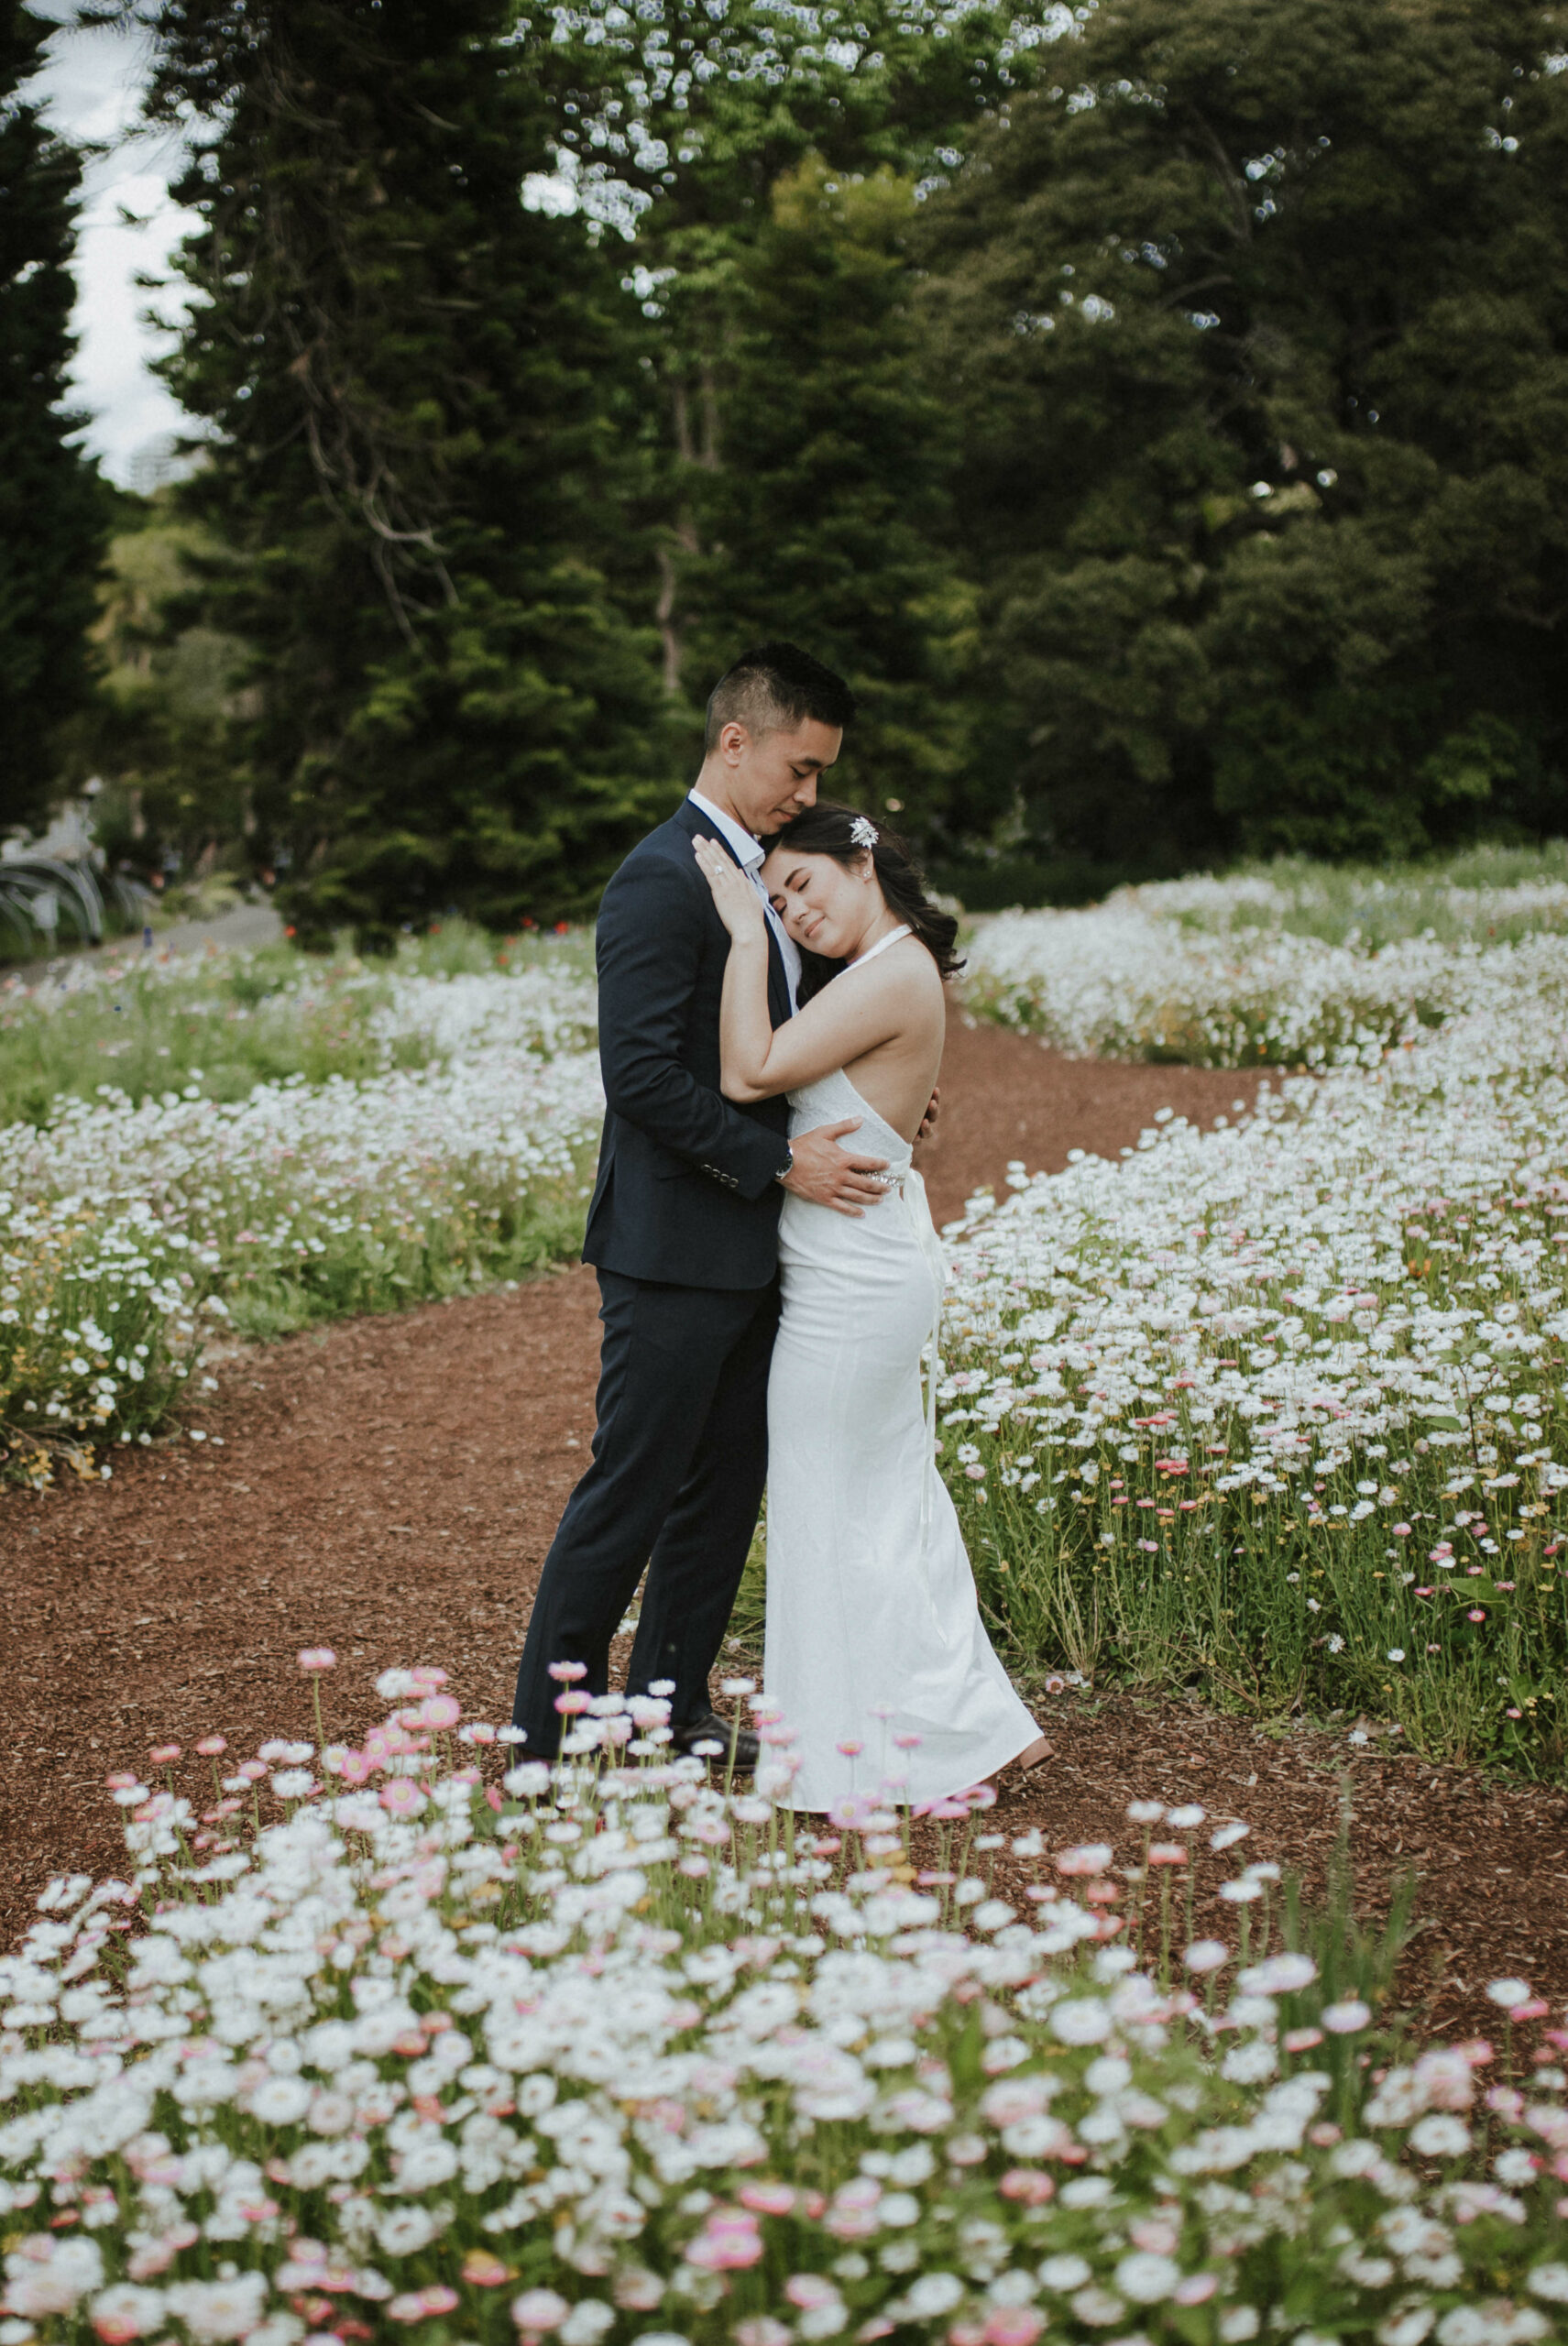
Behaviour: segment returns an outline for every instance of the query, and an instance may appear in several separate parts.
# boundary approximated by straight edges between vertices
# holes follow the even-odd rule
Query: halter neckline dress
[[[884,1798],[922,1804],[970,1787],[1026,1749],[1039,1733],[986,1636],[957,1515],[933,1460],[938,1318],[946,1266],[910,1145],[872,1107],[841,1069],[789,1094],[791,1135],[854,1115],[861,1124],[840,1145],[888,1159],[888,1194],[855,1220],[786,1192],[780,1222],[782,1311],[770,1376],[765,1691],[779,1703],[800,1760],[789,1799],[800,1810],[850,1812]],[[911,931],[905,926],[879,940],[834,981],[839,983]],[[923,1405],[920,1360],[930,1343],[929,1408]]]

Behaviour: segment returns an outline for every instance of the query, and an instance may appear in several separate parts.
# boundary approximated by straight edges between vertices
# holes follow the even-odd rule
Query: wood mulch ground
[[[515,1291],[334,1325],[223,1363],[217,1391],[187,1411],[190,1431],[146,1452],[115,1454],[113,1482],[0,1496],[0,1587],[6,1620],[8,1736],[0,1755],[0,1946],[11,1944],[51,1871],[115,1871],[123,1856],[102,1779],[109,1770],[145,1767],[149,1745],[222,1731],[241,1755],[269,1736],[310,1733],[309,1694],[294,1663],[300,1647],[333,1645],[341,1666],[324,1684],[329,1733],[358,1735],[379,1712],[370,1682],[389,1663],[440,1662],[472,1715],[504,1718],[537,1572],[591,1437],[598,1334],[592,1275],[574,1267]],[[996,1812],[1011,1834],[1038,1824],[1050,1845],[1108,1837],[1130,1861],[1135,1837],[1122,1813],[1134,1797],[1192,1803],[1254,1826],[1246,1850],[1320,1880],[1349,1773],[1358,1879],[1371,1908],[1400,1866],[1418,1869],[1423,1933],[1407,1971],[1439,2028],[1478,2025],[1486,1979],[1517,1972],[1555,2001],[1568,1997],[1568,1793],[1352,1751],[1343,1734],[1299,1726],[1282,1738],[1190,1704],[1065,1696],[1045,1706],[1059,1757]],[[1069,1061],[1018,1036],[954,1023],[944,1076],[941,1134],[922,1157],[939,1222],[1019,1158],[1032,1170],[1058,1169],[1075,1146],[1113,1157],[1166,1105],[1205,1124],[1254,1097],[1254,1078],[1184,1069],[1127,1068]]]

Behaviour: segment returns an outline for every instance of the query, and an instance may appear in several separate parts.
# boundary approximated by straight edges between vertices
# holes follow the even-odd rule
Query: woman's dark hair
[[[823,801],[795,817],[766,843],[770,853],[781,848],[829,856],[847,868],[857,868],[868,850],[887,906],[929,950],[944,981],[959,973],[964,964],[954,949],[958,933],[958,919],[930,901],[924,890],[924,874],[905,842],[881,821],[847,806]],[[840,971],[841,964],[803,950],[804,973],[798,995],[803,1004]],[[875,835],[871,842],[864,836],[868,829]]]

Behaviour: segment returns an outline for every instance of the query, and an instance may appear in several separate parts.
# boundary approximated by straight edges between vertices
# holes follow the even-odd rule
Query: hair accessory
[[[880,835],[875,825],[865,815],[856,815],[850,823],[850,837],[855,846],[869,850],[873,848],[878,842]]]

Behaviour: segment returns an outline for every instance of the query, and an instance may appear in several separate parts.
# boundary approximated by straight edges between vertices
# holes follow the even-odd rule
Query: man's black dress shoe
[[[754,1770],[760,1755],[758,1734],[747,1727],[736,1725],[709,1709],[674,1730],[674,1742],[679,1750],[692,1754],[699,1745],[705,1748],[696,1755],[705,1757],[716,1764],[728,1762],[733,1746],[735,1768],[747,1771]],[[716,1751],[706,1749],[709,1745],[718,1747]]]

